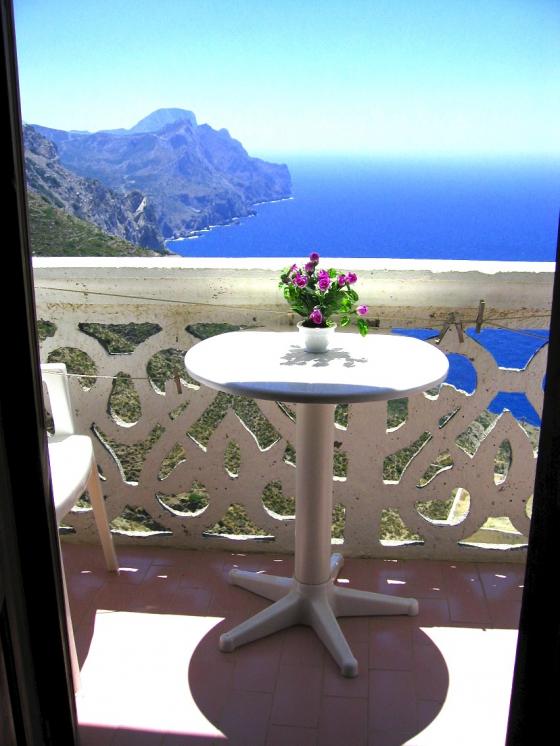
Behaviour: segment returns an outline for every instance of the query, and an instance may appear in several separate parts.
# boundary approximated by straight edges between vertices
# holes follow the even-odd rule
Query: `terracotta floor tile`
[[[161,746],[220,746],[228,743],[226,737],[218,738],[208,738],[194,734],[176,733],[167,733],[162,736]]]
[[[297,665],[322,667],[324,662],[325,650],[323,645],[312,628],[305,626],[299,625],[287,629],[283,631],[283,637],[284,641],[282,653],[281,664],[286,666]]]
[[[435,720],[442,708],[442,702],[418,699],[417,703],[418,721],[418,729],[421,731],[428,727],[429,724]]]
[[[79,725],[79,732],[80,746],[107,746],[107,744],[111,744],[117,729],[91,725]]]
[[[269,642],[265,639],[245,646],[243,650],[236,651],[235,665],[233,689],[242,691],[273,692],[275,688],[280,662],[281,648],[277,643],[275,647],[269,646],[268,650],[259,645],[259,642]]]
[[[338,621],[342,631],[349,644],[368,642],[370,633],[369,626],[369,617],[339,617]]]
[[[176,591],[178,586],[184,575],[184,568],[175,564],[169,565],[156,564],[152,563],[147,570],[143,582],[144,585],[151,584],[168,587]]]
[[[217,616],[210,612],[210,606],[213,595],[211,591],[203,588],[179,588],[168,602],[168,609],[173,613],[188,615],[204,615]]]
[[[107,584],[102,587],[95,596],[94,603],[97,610],[102,609],[107,610],[122,611],[141,610],[146,605],[142,598],[142,595],[137,588],[130,584],[125,584],[121,586],[114,584]]]
[[[521,606],[521,600],[490,600],[487,605],[490,613],[491,622],[491,626],[495,628],[514,629],[518,629]]]
[[[487,598],[499,600],[515,600],[520,601],[523,593],[524,575],[524,566],[509,564],[494,564],[484,565],[480,562],[477,567],[484,589]]]
[[[226,737],[228,745],[243,746],[264,746],[266,740],[268,724],[272,702],[272,694],[260,692],[233,691],[229,697],[219,718],[218,725]]]
[[[419,598],[419,614],[413,619],[418,626],[436,626],[449,624],[451,620],[450,617],[449,604],[447,598],[443,599]]]
[[[195,652],[189,666],[188,677],[189,688],[196,705],[208,721],[216,725],[222,713],[223,709],[230,697],[233,689],[234,666],[228,662],[229,656],[222,655],[210,665],[208,660],[198,658]]]
[[[368,746],[404,746],[410,744],[410,738],[415,735],[412,730],[405,731],[394,728],[388,731],[372,730],[369,731]],[[423,744],[423,746],[434,746],[431,744]]]
[[[206,555],[208,564],[212,565],[217,562],[220,566],[223,562],[224,556],[224,552],[214,552],[210,550],[201,551],[170,548],[155,548],[150,548],[151,559],[152,565],[169,566],[173,566],[179,568],[187,567],[198,559],[202,560]]]
[[[163,737],[162,732],[152,731],[140,731],[128,729],[122,729],[120,728],[115,731],[113,739],[110,742],[110,746],[161,746]]]
[[[74,626],[74,635],[78,657],[80,668],[82,667],[88,656],[94,632],[94,624],[95,620],[93,616],[91,620],[78,626]]]
[[[430,645],[414,646],[414,663],[413,674],[418,698],[443,703],[447,695],[449,684],[449,671],[438,648],[433,643]]]
[[[413,643],[412,626],[391,624],[391,618],[379,619],[380,623],[377,627],[370,628],[369,663],[369,668],[396,670],[410,670],[413,666],[413,660],[412,647]]]
[[[382,560],[365,561],[357,558],[345,558],[344,564],[339,573],[338,578],[348,582],[343,583],[344,586],[362,590],[375,591],[379,591],[378,584],[379,575],[383,567]]]
[[[272,703],[271,724],[316,728],[319,718],[323,670],[319,667],[299,665],[292,666],[280,666],[278,675],[277,684]]]
[[[221,587],[214,586],[213,592],[208,611],[212,615],[222,615],[233,612],[239,612],[245,614],[245,619],[272,604],[272,602],[245,589],[230,584],[225,581]]]
[[[477,595],[475,597],[463,592],[459,592],[448,597],[450,613],[450,618],[453,623],[458,623],[484,627],[491,625],[491,619],[489,610],[486,601]]]
[[[286,726],[270,725],[266,742],[266,746],[319,746],[317,729],[308,728],[301,728]]]
[[[369,647],[368,643],[352,643],[351,648],[353,653],[358,662],[358,676],[354,678],[348,678],[341,676],[339,667],[335,662],[331,655],[327,654],[325,658],[323,682],[323,691],[324,695],[332,697],[355,698],[355,697],[368,698],[369,686],[368,663]]]
[[[66,569],[66,583],[73,600],[89,599],[98,589],[104,586],[109,579],[109,572],[105,570],[99,571],[93,571],[78,567],[74,568]]]
[[[232,568],[255,572],[263,572],[282,576],[291,577],[293,573],[293,559],[289,557],[271,554],[246,554],[241,553],[228,556],[224,562],[223,570],[227,574]]]
[[[484,626],[490,624],[490,617],[487,605],[486,596],[476,566],[467,564],[463,565],[446,565],[443,569],[443,581],[447,594],[451,622],[462,623]]]
[[[340,746],[344,744],[355,746],[366,746],[368,739],[368,702],[364,699],[350,699],[337,696],[323,698],[319,720],[319,746]]]
[[[221,554],[217,555],[210,553],[210,559],[206,560],[201,552],[191,553],[182,565],[175,564],[174,567],[181,570],[181,583],[186,586],[191,587],[215,588],[222,587],[222,583],[227,582],[227,575],[224,570],[225,557]]]
[[[371,730],[388,731],[397,730],[414,732],[417,724],[416,695],[413,673],[409,671],[399,671],[377,670],[370,670],[369,693],[369,725]]]
[[[443,577],[441,563],[430,561],[412,560],[407,562],[404,574],[407,581],[406,588],[406,594],[415,597],[424,599],[431,598],[444,598],[445,594],[443,587]]]
[[[218,649],[219,636],[271,602],[229,584],[226,573],[233,566],[291,576],[293,557],[218,551],[187,551],[149,547],[117,546],[122,565],[130,570],[109,578],[99,546],[64,542],[63,553],[79,658],[82,666],[82,687],[76,698],[82,743],[93,746],[214,746],[218,744],[278,746],[356,746],[366,743],[370,746],[473,746],[478,722],[496,743],[503,742],[524,571],[522,566],[505,563],[456,563],[421,560],[400,561],[348,559],[340,574],[344,586],[417,597],[421,608],[418,616],[340,618],[341,627],[359,663],[359,677],[346,680],[311,628],[295,626],[225,654]]]
[[[119,568],[118,572],[107,572],[107,582],[111,582],[119,584],[129,583],[132,584],[139,584],[143,582],[151,563],[138,561],[138,559],[134,559],[124,560],[118,556],[119,564]]]
[[[83,569],[100,570],[105,568],[103,555],[99,544],[78,543],[68,538],[61,537],[61,548],[65,565],[72,565]]]

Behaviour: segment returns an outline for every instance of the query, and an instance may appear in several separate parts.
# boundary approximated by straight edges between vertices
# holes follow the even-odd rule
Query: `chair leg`
[[[88,480],[87,486],[96,523],[101,543],[107,569],[111,571],[118,571],[119,567],[118,561],[116,555],[108,520],[100,481],[95,460],[94,461]]]
[[[79,661],[76,647],[74,631],[71,616],[66,579],[62,554],[59,542],[59,553],[62,569],[62,578],[64,597],[66,624],[68,637],[71,667],[74,693],[77,693],[80,688],[81,683]]]

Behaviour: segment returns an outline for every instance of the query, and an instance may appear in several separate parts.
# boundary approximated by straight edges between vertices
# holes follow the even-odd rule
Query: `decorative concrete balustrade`
[[[80,430],[94,433],[98,461],[103,473],[107,510],[120,542],[140,542],[192,548],[221,548],[282,552],[293,550],[294,409],[271,402],[244,402],[196,385],[181,367],[182,353],[206,334],[227,328],[265,328],[289,331],[296,323],[277,288],[279,271],[290,260],[74,259],[34,259],[37,311],[42,330],[41,359],[67,359],[71,371],[87,372],[87,367],[74,367],[82,352],[94,378],[71,377],[70,384]],[[538,433],[524,427],[508,412],[497,418],[485,410],[498,392],[522,392],[540,414],[547,345],[538,351],[524,370],[501,369],[472,331],[461,340],[460,327],[473,328],[480,299],[486,300],[484,323],[523,329],[547,328],[554,267],[549,264],[438,262],[383,260],[332,260],[332,266],[359,273],[358,291],[380,331],[406,327],[439,329],[447,318],[453,322],[440,344],[444,352],[465,357],[476,371],[476,390],[467,393],[447,385],[397,404],[371,403],[339,408],[332,442],[335,449],[334,500],[335,539],[347,555],[361,556],[523,560],[536,458],[534,447]],[[85,506],[65,519],[77,540],[95,541],[92,516]]]

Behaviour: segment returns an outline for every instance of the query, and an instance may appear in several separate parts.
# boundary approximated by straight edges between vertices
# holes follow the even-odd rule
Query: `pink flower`
[[[319,261],[320,257],[318,253],[316,252],[312,252],[309,256],[309,260],[315,264],[317,264]]]
[[[316,265],[315,264],[315,263],[310,261],[305,264],[305,268],[306,272],[311,273],[309,274],[313,273],[314,270]]]
[[[290,268],[288,271],[288,274],[290,274],[296,271],[297,269],[297,265],[294,263]]]
[[[320,270],[317,275],[318,281],[318,286],[321,291],[327,291],[330,286],[331,281],[328,272],[324,270]]]
[[[323,321],[323,315],[319,307],[315,307],[309,316],[310,320],[317,325],[320,325]]]
[[[345,285],[347,281],[347,277],[343,274],[338,276],[338,285],[341,287]]]
[[[363,316],[367,314],[369,310],[367,305],[361,305],[357,307],[356,311],[358,315]]]
[[[293,280],[293,284],[297,285],[299,287],[304,287],[306,286],[308,282],[308,278],[300,273],[298,273],[294,276]]]
[[[358,279],[356,274],[354,273],[348,273],[346,280],[347,280],[348,284],[354,284],[357,280]]]

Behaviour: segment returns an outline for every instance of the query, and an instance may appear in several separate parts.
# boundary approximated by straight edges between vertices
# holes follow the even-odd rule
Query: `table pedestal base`
[[[296,624],[305,624],[313,628],[340,668],[343,676],[356,677],[358,672],[358,665],[337,621],[338,616],[401,615],[417,615],[419,602],[412,598],[401,598],[388,595],[339,587],[333,584],[343,564],[343,556],[335,553],[331,558],[331,576],[327,582],[317,585],[302,584],[293,578],[279,577],[234,569],[230,571],[230,582],[275,602],[271,606],[263,610],[220,637],[220,650],[230,652],[242,645]]]

